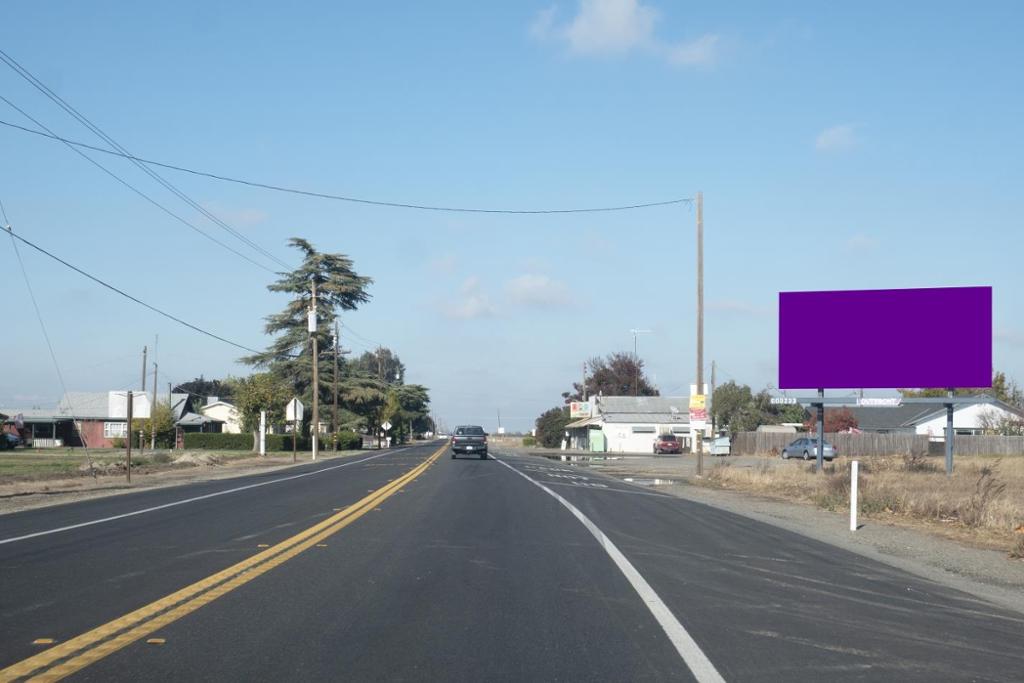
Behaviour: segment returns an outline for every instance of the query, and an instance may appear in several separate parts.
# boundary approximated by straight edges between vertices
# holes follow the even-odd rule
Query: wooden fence
[[[863,457],[889,455],[942,455],[946,451],[944,442],[930,442],[927,435],[906,434],[846,433],[826,433],[826,440],[834,446],[840,456]],[[1024,436],[955,436],[954,455],[982,455],[1015,456],[1024,455]],[[810,434],[787,434],[756,432],[743,432],[735,434],[730,452],[734,455],[779,455],[784,447],[796,439]],[[795,455],[800,458],[802,452]]]

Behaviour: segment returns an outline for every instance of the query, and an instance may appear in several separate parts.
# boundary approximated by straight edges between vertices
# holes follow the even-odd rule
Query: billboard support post
[[[817,437],[816,462],[816,472],[820,474],[823,470],[824,427],[824,401],[817,403],[817,427],[818,433]],[[819,387],[818,392],[819,399],[824,399],[824,389]]]
[[[952,399],[946,406],[946,442],[945,446],[946,464],[946,472],[947,476],[951,476],[953,471],[953,458],[954,436],[953,421],[954,405]],[[951,400],[954,395],[953,389],[948,390],[948,396]]]

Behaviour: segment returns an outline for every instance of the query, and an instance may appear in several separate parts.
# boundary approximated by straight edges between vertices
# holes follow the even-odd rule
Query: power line
[[[121,153],[137,167],[196,210],[220,227],[250,247],[284,268],[289,270],[289,265],[230,226],[147,166],[134,159],[127,149],[122,146],[61,97],[54,92],[12,57],[0,48],[0,59],[20,76],[80,123]]]
[[[30,241],[18,234],[14,233],[11,226],[7,224],[6,229],[13,240],[16,239],[54,260],[108,289],[162,316],[202,334],[240,349],[253,353],[263,353],[257,350],[232,341],[187,322],[169,313],[147,303],[83,270]]]
[[[69,148],[108,175],[165,213],[206,238],[260,268],[268,272],[274,273],[275,271],[259,263],[212,236],[169,209],[113,172],[72,145],[68,144]],[[54,134],[50,129],[1,94],[0,99],[27,118],[51,134]]]
[[[659,207],[685,203],[692,203],[693,199],[688,197],[652,202],[612,206],[557,209],[509,209],[442,206],[377,200],[299,189],[233,177],[138,157],[125,153],[102,148],[59,136],[50,131],[35,130],[2,120],[0,125],[74,146],[128,159],[137,162],[225,182],[290,194],[375,206],[439,212],[532,215],[615,212]]]
[[[15,239],[16,235],[12,231],[9,220],[2,202],[0,202],[0,215],[3,219],[5,227],[11,237],[12,246],[14,250],[39,324],[48,348],[50,356],[63,392],[68,401],[68,409],[71,414],[73,425],[85,450],[91,471],[95,477],[92,459],[89,451],[88,444],[81,431],[79,422],[76,418],[74,409],[66,385],[60,365],[58,361],[49,335],[22,258]]]

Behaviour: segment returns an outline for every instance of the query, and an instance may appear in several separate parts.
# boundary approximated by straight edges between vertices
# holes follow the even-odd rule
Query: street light
[[[636,328],[630,330],[633,336],[634,342],[634,353],[635,373],[634,380],[634,397],[638,396],[639,363],[637,340],[638,334],[651,333],[651,330],[645,329],[634,329]]]

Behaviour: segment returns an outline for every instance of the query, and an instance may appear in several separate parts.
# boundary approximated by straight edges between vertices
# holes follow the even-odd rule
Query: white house
[[[241,417],[236,407],[228,402],[220,400],[216,397],[209,397],[207,403],[200,409],[203,415],[223,423],[222,430],[223,433],[241,433]]]
[[[693,449],[691,430],[689,419],[689,396],[661,397],[598,396],[590,401],[593,405],[591,415],[570,423],[567,428],[570,434],[570,446],[600,452],[651,453],[655,439],[659,434],[674,433],[685,448]],[[704,427],[704,436],[711,436],[711,426],[709,421]]]

